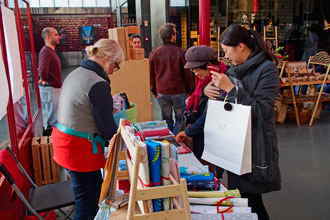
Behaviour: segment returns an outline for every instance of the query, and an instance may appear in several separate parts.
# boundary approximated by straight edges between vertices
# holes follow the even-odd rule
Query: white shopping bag
[[[247,106],[239,104],[228,103],[221,101],[209,100],[204,130],[205,145],[202,159],[218,166],[226,170],[236,174],[241,175],[252,172],[251,139],[251,106]],[[225,105],[231,105],[232,109],[230,110],[225,110]]]

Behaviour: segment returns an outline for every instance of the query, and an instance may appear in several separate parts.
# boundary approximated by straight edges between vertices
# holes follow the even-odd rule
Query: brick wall
[[[62,52],[73,51],[81,51],[84,47],[81,43],[79,33],[79,26],[94,26],[95,29],[96,39],[97,40],[101,38],[107,38],[107,30],[113,26],[112,17],[111,15],[94,15],[96,16],[88,15],[59,15],[49,16],[41,15],[43,16],[34,15],[33,18],[34,25],[34,29],[36,41],[37,50],[38,52],[43,45],[43,42],[41,38],[41,30],[45,27],[49,26],[58,29],[64,29],[64,39],[62,44],[59,48]]]

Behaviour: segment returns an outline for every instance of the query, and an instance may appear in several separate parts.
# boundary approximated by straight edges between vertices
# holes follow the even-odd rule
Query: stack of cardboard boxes
[[[108,30],[108,38],[117,41],[122,48],[124,52],[125,58],[125,60],[135,60],[144,59],[144,49],[142,48],[132,48],[130,43],[131,39],[128,37],[132,34],[140,34],[140,28],[137,26],[129,26],[125,27],[120,27],[112,28]]]

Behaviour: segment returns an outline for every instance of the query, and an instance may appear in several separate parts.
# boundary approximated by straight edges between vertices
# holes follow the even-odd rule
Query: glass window
[[[54,7],[54,0],[40,0],[40,7]]]
[[[14,8],[15,7],[15,3],[14,2],[16,1],[12,0],[8,0],[8,7],[10,8]],[[25,8],[26,6],[26,4],[22,1],[18,1],[18,4],[20,8]]]
[[[97,0],[97,7],[110,7],[110,1],[108,0]]]
[[[30,7],[40,7],[40,5],[39,0],[32,0],[28,1],[30,2]]]
[[[83,6],[86,7],[96,7],[96,0],[83,0]]]
[[[69,0],[69,7],[82,7],[82,0]]]
[[[55,0],[55,7],[68,7],[68,0]]]

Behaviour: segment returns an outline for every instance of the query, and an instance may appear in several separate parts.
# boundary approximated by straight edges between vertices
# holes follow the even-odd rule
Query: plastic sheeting
[[[9,95],[7,78],[6,76],[4,64],[2,54],[0,49],[0,92],[1,90],[0,97],[0,119],[1,119],[6,115],[8,102]]]
[[[16,22],[14,13],[12,10],[2,6],[1,8],[2,12],[2,16],[4,28],[6,43],[7,56],[8,60],[9,69],[11,85],[13,98],[14,103],[18,101],[23,95],[23,82],[22,77],[21,60],[19,51],[18,36],[16,26]]]

